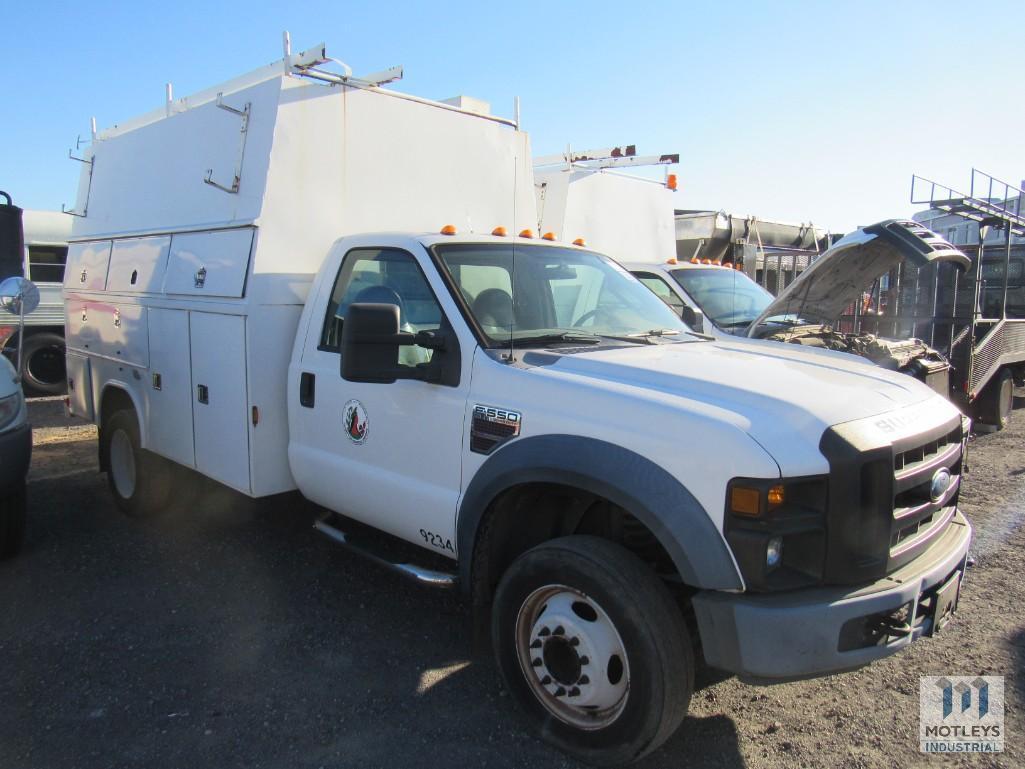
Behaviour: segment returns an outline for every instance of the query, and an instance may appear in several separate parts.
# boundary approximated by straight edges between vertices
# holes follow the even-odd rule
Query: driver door
[[[301,364],[290,374],[299,380],[299,387],[290,391],[292,413],[297,415],[297,436],[289,453],[294,477],[306,496],[328,508],[415,543],[455,557],[454,519],[460,487],[461,448],[469,377],[463,374],[455,387],[402,378],[392,383],[356,383],[341,379],[339,345],[347,307],[356,302],[398,303],[402,329],[409,332],[437,329],[444,324],[443,311],[421,265],[410,252],[392,248],[354,248],[345,255],[333,284],[325,281],[318,290],[328,293],[325,317],[311,319]],[[431,365],[432,351],[413,346],[401,347],[399,366]],[[450,349],[433,355],[448,355],[459,345],[453,332]],[[323,296],[313,306],[324,307]]]

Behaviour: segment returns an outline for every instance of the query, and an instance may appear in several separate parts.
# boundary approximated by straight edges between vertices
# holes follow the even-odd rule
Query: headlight
[[[741,571],[748,589],[758,591],[789,589],[817,584],[822,580],[826,549],[825,524],[828,483],[824,476],[787,479],[733,479],[727,488],[724,528],[727,541]]]
[[[0,432],[9,427],[19,414],[21,409],[21,398],[20,393],[16,393],[0,399]]]

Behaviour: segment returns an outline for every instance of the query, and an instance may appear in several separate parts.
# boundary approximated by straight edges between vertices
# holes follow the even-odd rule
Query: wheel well
[[[106,442],[102,439],[107,419],[116,412],[122,410],[131,410],[134,414],[135,410],[134,403],[126,391],[117,386],[107,386],[104,390],[101,398],[99,411],[97,417],[100,435],[99,446],[99,460],[100,470],[106,472],[109,468],[109,457],[106,448]]]
[[[585,534],[601,537],[620,544],[635,554],[667,582],[682,585],[682,580],[671,558],[652,531],[627,511],[600,496],[572,486],[547,483],[526,483],[507,489],[491,502],[479,526],[473,553],[471,587],[473,602],[478,605],[488,604],[503,573],[516,557],[542,542],[562,536]]]

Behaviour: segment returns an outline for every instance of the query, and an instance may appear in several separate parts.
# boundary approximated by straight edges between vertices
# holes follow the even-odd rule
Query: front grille
[[[963,444],[961,424],[934,438],[907,446],[894,447],[893,497],[888,572],[898,568],[921,554],[937,536],[941,534],[954,516],[960,487]],[[931,497],[933,479],[941,468],[950,472],[950,482],[944,494],[935,500]]]
[[[832,427],[824,433],[820,448],[830,464],[824,582],[828,584],[863,584],[880,579],[921,555],[945,530],[955,515],[961,477],[963,439],[961,418],[958,414],[945,424],[896,441],[886,435],[892,431],[890,422],[878,419],[862,420]],[[931,495],[933,479],[940,467],[950,472],[950,485],[934,502]]]

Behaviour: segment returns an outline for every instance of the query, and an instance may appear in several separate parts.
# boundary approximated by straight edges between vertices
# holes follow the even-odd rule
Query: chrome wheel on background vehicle
[[[548,711],[565,722],[582,729],[599,729],[613,722],[625,706],[629,692],[629,664],[622,639],[606,612],[594,601],[579,591],[562,585],[552,585],[535,590],[521,606],[516,623],[516,642],[520,665],[531,689]]]

